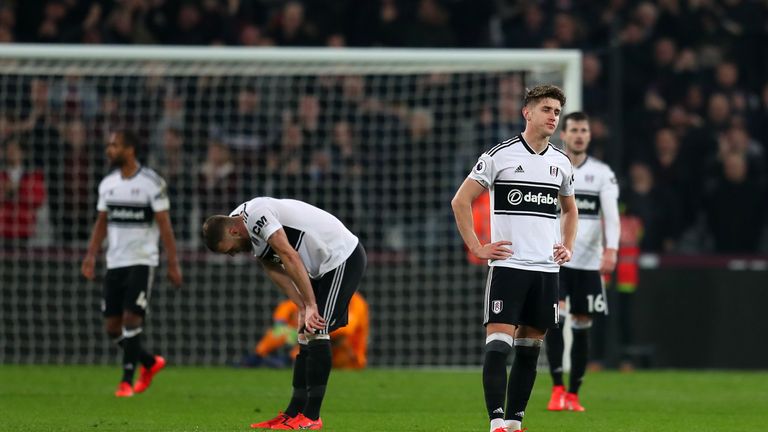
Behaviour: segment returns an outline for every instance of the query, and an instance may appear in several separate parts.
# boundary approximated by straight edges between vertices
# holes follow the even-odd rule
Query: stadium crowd
[[[768,108],[768,2],[755,0],[561,1],[424,0],[327,1],[163,0],[20,0],[0,3],[0,42],[265,46],[566,48],[583,50],[584,110],[592,116],[593,150],[597,156],[609,155],[614,141],[624,144],[619,172],[624,211],[641,219],[643,251],[747,253],[766,252]],[[89,77],[72,70],[57,76],[4,76],[0,83],[0,138],[3,144],[3,167],[0,177],[2,236],[16,245],[34,237],[35,214],[47,194],[48,206],[52,238],[58,241],[87,240],[87,229],[95,214],[95,189],[104,171],[103,144],[106,132],[118,126],[136,129],[148,142],[139,157],[167,178],[173,205],[174,226],[181,241],[195,239],[201,216],[220,212],[251,196],[276,193],[308,200],[340,216],[373,247],[398,250],[420,237],[419,247],[430,247],[428,226],[441,228],[453,239],[448,203],[453,190],[479,152],[521,131],[520,105],[526,78],[520,75],[438,74],[389,78],[350,75],[320,78],[266,77]],[[620,79],[619,93],[611,93],[611,77]]]

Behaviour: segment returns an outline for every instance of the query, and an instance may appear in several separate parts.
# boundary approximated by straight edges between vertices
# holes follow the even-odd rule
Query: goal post
[[[200,223],[208,214],[229,212],[241,201],[260,195],[300,199],[322,207],[341,218],[362,240],[371,258],[362,290],[370,306],[369,362],[374,366],[478,365],[482,346],[482,299],[486,268],[468,263],[450,211],[450,199],[481,151],[522,130],[520,110],[525,89],[544,82],[560,85],[567,96],[566,112],[581,109],[581,53],[568,50],[344,49],[105,46],[16,44],[0,46],[0,130],[4,150],[12,140],[22,149],[25,172],[38,172],[44,180],[44,202],[15,202],[37,216],[32,227],[4,226],[1,275],[0,363],[105,363],[114,361],[117,352],[103,333],[100,313],[101,279],[88,283],[79,274],[80,264],[96,214],[96,186],[109,169],[103,155],[106,133],[117,128],[133,128],[143,139],[138,158],[168,180],[173,222],[187,285],[176,292],[165,282],[162,259],[146,329],[148,346],[182,364],[225,364],[236,362],[270,326],[271,310],[281,298],[250,258],[214,256],[204,250],[199,238]]]

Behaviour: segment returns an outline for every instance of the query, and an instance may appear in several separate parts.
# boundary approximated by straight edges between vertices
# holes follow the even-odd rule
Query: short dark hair
[[[524,100],[524,106],[529,106],[532,104],[537,102],[542,99],[549,98],[557,100],[561,103],[561,108],[565,106],[566,102],[566,98],[563,92],[559,87],[552,85],[539,85],[528,91]]]
[[[207,218],[202,227],[202,235],[204,242],[210,251],[219,252],[217,248],[219,244],[223,239],[226,231],[230,224],[230,217],[223,215],[214,215]]]
[[[121,129],[114,132],[119,135],[123,138],[122,141],[123,145],[127,147],[131,147],[137,150],[141,143],[139,136],[134,132],[130,130],[126,129]]]
[[[589,121],[589,118],[587,114],[581,111],[576,111],[570,113],[563,117],[562,121],[563,129],[565,129],[569,120],[576,122],[579,121]]]

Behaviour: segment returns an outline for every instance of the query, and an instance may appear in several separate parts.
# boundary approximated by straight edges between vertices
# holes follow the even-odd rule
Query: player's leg
[[[307,391],[307,399],[301,414],[282,425],[278,425],[272,428],[279,429],[304,429],[315,430],[323,428],[320,413],[332,366],[332,356],[330,338],[330,334],[333,330],[345,326],[348,320],[347,314],[349,302],[361,282],[367,263],[366,253],[362,246],[360,244],[344,264],[327,273],[320,279],[312,282],[313,288],[318,305],[318,311],[325,320],[326,324],[325,328],[313,334],[307,333],[306,385]]]
[[[589,343],[589,330],[592,324],[592,318],[588,315],[572,314],[572,326],[571,369],[568,391],[565,397],[565,408],[572,411],[584,411],[578,400],[578,393],[585,374],[588,361]]]
[[[489,323],[486,327],[486,340],[484,354],[482,376],[485,401],[490,423],[491,432],[497,431],[504,428],[504,406],[506,397],[507,377],[507,361],[514,345],[514,336],[515,326],[507,324]]]
[[[123,334],[122,308],[125,284],[123,284],[125,273],[123,268],[107,270],[104,281],[103,289],[102,308],[102,312],[104,319],[105,330],[110,340],[123,350],[122,375],[121,379],[115,392],[115,396],[120,397],[128,397],[133,396],[133,390],[132,385],[135,369],[134,365],[126,361],[125,350],[125,342]]]
[[[573,411],[584,411],[584,407],[579,402],[578,395],[586,370],[589,357],[590,331],[592,324],[593,316],[607,313],[607,305],[603,283],[598,271],[573,270],[579,274],[572,290],[571,301],[572,333],[573,337],[571,351],[571,369],[568,392],[565,396],[565,409]]]
[[[563,328],[565,324],[566,317],[562,312],[559,316],[559,327],[548,331],[545,340],[546,353],[553,384],[552,390],[548,404],[547,409],[551,411],[561,411],[564,407],[564,399],[566,391],[563,379],[563,365],[564,343]],[[562,300],[559,304],[560,311],[563,311],[566,303]]]
[[[483,364],[483,387],[487,411],[490,423],[490,432],[497,432],[505,430],[505,412],[504,408],[507,397],[507,360],[514,347],[514,336],[517,325],[520,321],[521,309],[524,303],[525,296],[531,282],[528,272],[502,267],[490,267],[486,286],[484,304],[484,324],[486,328],[486,340]]]
[[[511,431],[520,430],[525,410],[533,388],[537,373],[537,362],[546,332],[546,330],[528,326],[519,326],[516,332],[514,344],[515,356],[510,373],[507,389],[507,405],[505,419],[505,426]]]
[[[303,412],[308,397],[307,386],[307,360],[309,356],[309,352],[307,335],[304,332],[304,323],[299,323],[299,333],[298,337],[299,351],[295,359],[294,364],[292,382],[292,395],[287,408],[285,409],[284,414],[290,417],[294,417]]]
[[[292,380],[292,393],[291,398],[285,411],[279,412],[277,416],[271,419],[258,423],[251,424],[250,427],[256,429],[273,429],[282,425],[287,429],[293,429],[289,422],[303,412],[308,397],[307,380],[307,360],[309,356],[307,342],[308,344],[307,336],[304,330],[304,323],[298,322],[298,339],[299,351],[294,361]],[[298,316],[302,317],[303,313]]]
[[[131,364],[135,367],[140,365],[140,376],[133,389],[137,393],[145,391],[149,386],[155,374],[159,372],[165,365],[165,360],[160,356],[153,355],[145,350],[142,343],[144,319],[149,303],[154,276],[154,267],[139,265],[127,267],[124,282],[126,286],[123,299],[123,321],[124,363],[127,367]]]
[[[558,273],[526,272],[532,280],[532,285],[526,294],[520,317],[520,323],[515,334],[515,359],[511,368],[507,391],[507,408],[505,416],[505,426],[511,431],[520,430],[526,408],[536,379],[538,359],[547,329],[557,328],[559,319],[558,294]]]
[[[561,411],[564,407],[564,398],[566,391],[563,379],[563,366],[564,342],[563,329],[565,325],[565,300],[568,295],[568,290],[569,284],[572,274],[568,268],[562,267],[559,273],[559,320],[557,328],[549,329],[546,335],[545,344],[550,373],[553,383],[553,387],[547,409],[553,411]]]

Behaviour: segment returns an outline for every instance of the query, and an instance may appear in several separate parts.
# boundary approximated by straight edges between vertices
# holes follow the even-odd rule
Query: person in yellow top
[[[273,319],[274,325],[263,335],[250,354],[241,360],[241,365],[250,367],[257,366],[286,367],[298,352],[297,335],[298,309],[294,302],[286,300],[278,304],[273,312]],[[361,369],[367,365],[367,344],[369,332],[369,310],[367,302],[359,292],[355,292],[349,304],[348,322],[347,326],[337,329],[330,334],[332,347],[332,368]],[[280,349],[286,350],[290,347],[289,358],[280,355]]]

